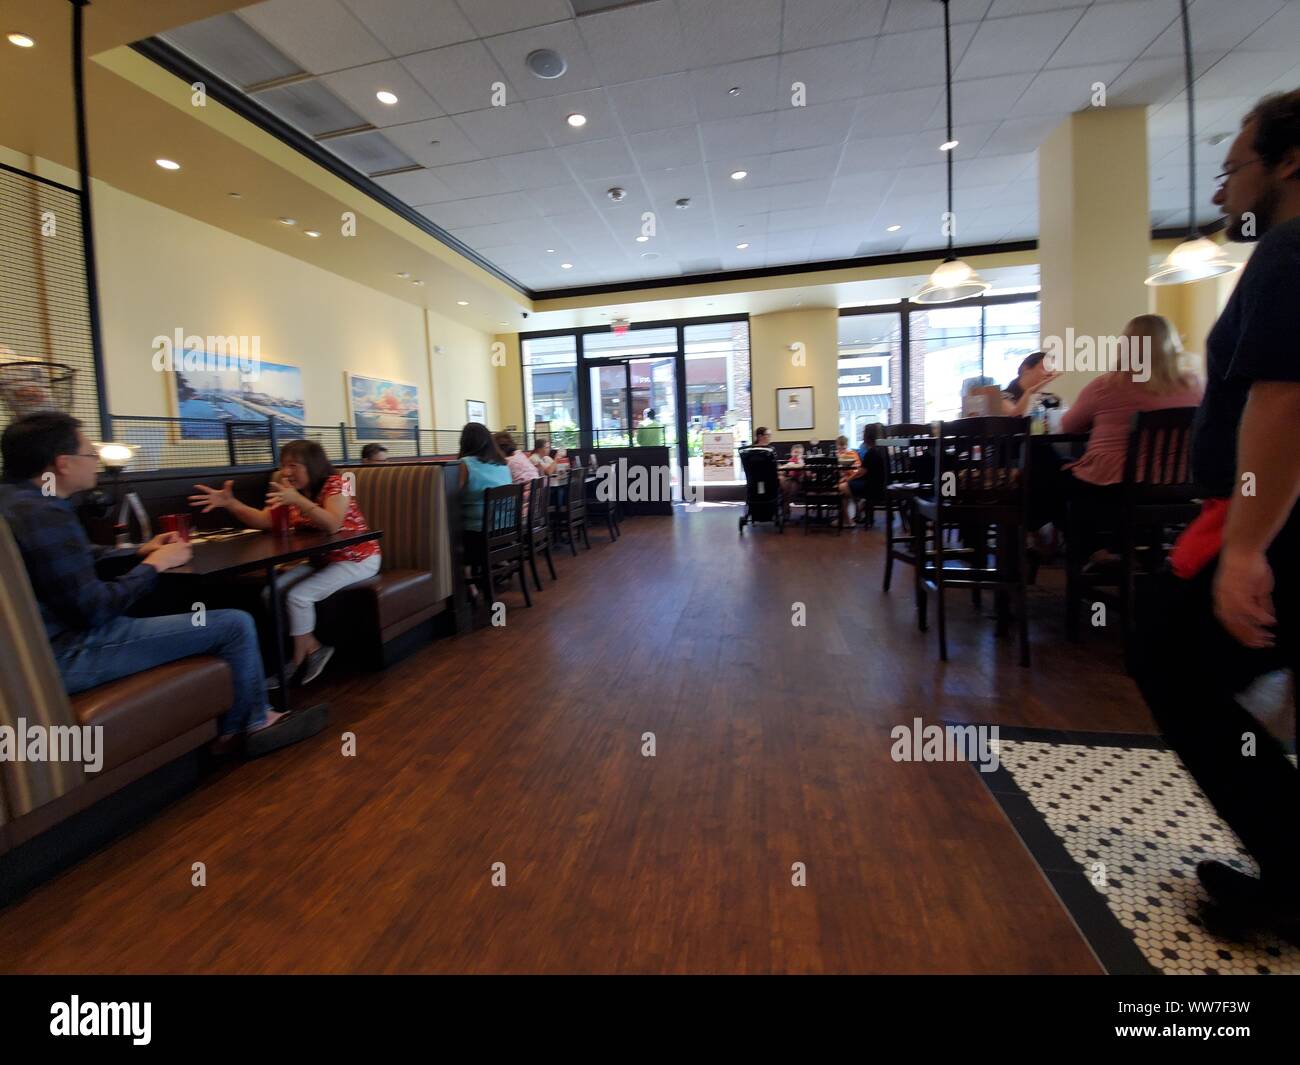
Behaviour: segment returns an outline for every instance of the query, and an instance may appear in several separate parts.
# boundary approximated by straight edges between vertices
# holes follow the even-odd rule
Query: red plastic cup
[[[291,530],[291,524],[288,506],[281,505],[271,508],[272,531],[276,536],[287,537]]]
[[[177,533],[179,538],[182,542],[189,542],[191,538],[191,515],[187,513],[161,515],[161,520],[162,531]]]

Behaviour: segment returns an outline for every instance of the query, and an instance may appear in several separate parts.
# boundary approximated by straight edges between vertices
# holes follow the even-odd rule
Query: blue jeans
[[[255,624],[249,614],[240,610],[220,609],[207,611],[205,626],[193,626],[191,614],[141,618],[121,617],[90,631],[66,634],[57,639],[53,655],[69,695],[165,664],[196,655],[214,655],[223,658],[231,669],[234,694],[232,706],[220,719],[220,731],[224,736],[258,727],[265,719],[267,704],[264,673]]]

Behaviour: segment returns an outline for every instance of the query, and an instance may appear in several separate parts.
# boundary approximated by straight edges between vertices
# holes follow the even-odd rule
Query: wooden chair
[[[906,444],[884,445],[886,465],[884,497],[885,519],[885,563],[882,589],[890,591],[894,561],[915,566],[911,520],[912,502],[917,496],[930,493],[933,461],[933,452],[930,444],[912,442],[930,436],[932,426],[903,424],[889,427],[887,431],[899,430],[901,435],[893,438],[908,440]],[[894,519],[897,515],[901,535],[896,535]],[[923,430],[915,434],[901,432],[913,429]]]
[[[815,523],[827,528],[831,523],[827,512],[833,512],[837,536],[842,532],[844,525],[844,513],[843,498],[840,492],[840,474],[838,460],[835,456],[814,456],[807,459],[801,475],[799,487],[795,502],[805,508],[804,521],[804,532],[808,532]]]
[[[950,587],[977,589],[988,588],[1013,595],[1018,622],[1021,666],[1029,666],[1029,641],[1026,605],[1028,578],[1026,544],[1027,527],[1029,420],[1025,418],[983,417],[942,423],[934,444],[933,492],[915,497],[913,504],[913,553],[917,559],[916,582],[919,627],[925,631],[929,589],[936,590],[940,659],[947,661],[945,591]],[[956,548],[945,545],[944,530],[959,528],[967,541],[978,536],[978,543]],[[987,528],[996,527],[996,566],[987,566]],[[968,566],[948,568],[949,560],[967,560]],[[999,611],[999,634],[1006,616]]]
[[[584,474],[582,468],[575,468],[570,471],[565,487],[563,499],[557,509],[556,517],[555,532],[559,540],[569,545],[573,556],[577,556],[576,544],[579,533],[588,551],[590,547],[587,526],[587,506]]]
[[[1191,478],[1190,445],[1196,407],[1187,407],[1135,413],[1131,422],[1122,483],[1121,502],[1111,510],[1099,514],[1095,504],[1089,503],[1088,526],[1102,532],[1113,534],[1119,546],[1119,565],[1092,575],[1084,571],[1089,546],[1078,535],[1080,524],[1074,501],[1067,508],[1066,538],[1067,600],[1066,631],[1069,639],[1079,639],[1079,613],[1083,603],[1103,602],[1120,610],[1126,658],[1131,662],[1136,633],[1134,604],[1139,576],[1156,571],[1167,553],[1168,530],[1188,525],[1199,513],[1201,492]]]
[[[616,497],[604,499],[600,498],[601,479],[598,475],[595,493],[587,493],[586,504],[587,514],[589,518],[603,521],[611,542],[619,538],[621,534],[620,521],[619,502]],[[592,469],[596,469],[593,463]]]
[[[542,590],[537,565],[538,554],[544,554],[552,580],[558,580],[551,551],[551,524],[549,507],[550,477],[542,476],[528,481],[528,501],[526,511],[524,536],[525,552],[537,590]]]
[[[489,607],[496,603],[496,581],[518,575],[526,605],[531,607],[532,603],[524,571],[526,557],[523,512],[523,485],[511,484],[487,489],[484,493],[483,528],[478,547],[478,557],[470,560]]]

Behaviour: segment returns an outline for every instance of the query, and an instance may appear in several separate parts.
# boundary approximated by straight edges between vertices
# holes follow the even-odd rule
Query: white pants
[[[381,555],[377,553],[359,562],[332,562],[320,570],[304,563],[276,574],[276,585],[283,595],[287,608],[289,633],[293,636],[306,635],[314,631],[316,620],[315,604],[324,600],[338,590],[374,576],[380,571]],[[263,591],[264,600],[269,601],[269,588]]]

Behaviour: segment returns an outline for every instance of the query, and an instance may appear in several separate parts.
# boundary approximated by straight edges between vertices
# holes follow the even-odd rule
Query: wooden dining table
[[[313,530],[295,530],[283,535],[271,531],[247,530],[231,535],[199,536],[192,543],[192,558],[186,565],[162,572],[161,576],[172,581],[207,581],[260,570],[265,572],[269,589],[271,630],[279,689],[274,700],[277,710],[287,712],[291,706],[282,632],[281,607],[282,595],[275,579],[276,568],[283,564],[316,557],[332,550],[382,538],[382,530],[373,529],[359,532],[341,532],[330,534]]]

